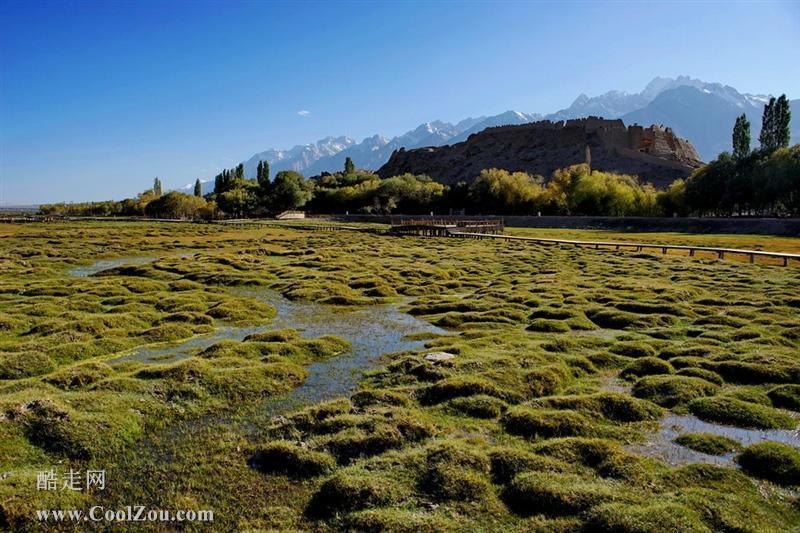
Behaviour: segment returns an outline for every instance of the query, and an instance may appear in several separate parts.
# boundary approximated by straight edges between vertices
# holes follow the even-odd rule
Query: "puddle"
[[[705,422],[691,415],[681,415],[669,414],[660,422],[660,428],[656,433],[649,436],[647,443],[628,447],[629,450],[649,457],[659,458],[672,465],[679,465],[698,462],[722,465],[733,465],[735,454],[729,454],[721,456],[714,456],[694,451],[672,442],[677,436],[687,433],[710,433],[730,438],[745,446],[765,441],[774,441],[800,447],[800,430],[768,430],[746,429]]]
[[[153,261],[157,258],[150,256],[129,256],[110,259],[104,259],[96,261],[89,265],[76,267],[69,270],[69,274],[76,277],[87,277],[102,271],[126,265],[142,265]]]

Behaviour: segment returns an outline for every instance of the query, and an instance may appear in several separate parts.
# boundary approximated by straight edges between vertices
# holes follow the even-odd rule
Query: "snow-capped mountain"
[[[356,141],[346,136],[334,137],[329,136],[314,143],[303,145],[298,145],[288,150],[277,150],[273,149],[255,154],[245,162],[245,176],[249,178],[256,178],[258,161],[268,161],[272,167],[278,170],[291,170],[302,172],[319,159],[333,155],[356,144]]]
[[[514,111],[508,111],[499,115],[488,117],[483,116],[465,119],[455,124],[439,121],[427,122],[402,135],[389,139],[379,135],[368,137],[359,143],[348,137],[329,137],[308,145],[299,145],[289,150],[269,150],[255,154],[245,162],[245,175],[249,178],[255,177],[258,161],[269,161],[272,175],[281,170],[295,170],[307,176],[317,175],[323,172],[337,171],[343,168],[346,157],[351,157],[360,169],[377,169],[386,162],[393,151],[400,148],[415,148],[427,146],[439,146],[464,140],[469,134],[477,132],[491,126],[525,123],[540,119],[539,115],[530,115]]]
[[[629,93],[613,90],[598,96],[579,95],[569,107],[545,116],[511,111],[492,116],[469,117],[454,124],[441,121],[427,122],[404,134],[390,139],[378,134],[364,139],[360,142],[345,136],[326,138],[311,144],[296,146],[288,150],[271,149],[255,154],[245,162],[245,176],[254,179],[258,161],[269,161],[273,177],[279,170],[294,170],[310,176],[342,169],[346,157],[351,157],[359,168],[376,170],[386,162],[393,151],[402,147],[407,149],[457,143],[488,127],[528,123],[542,119],[557,120],[595,116],[606,118],[620,118],[627,123],[649,125],[654,123],[672,127],[679,136],[690,139],[704,160],[711,160],[724,150],[730,150],[730,136],[735,117],[745,112],[751,122],[751,134],[755,145],[757,141],[763,107],[771,96],[740,93],[732,87],[717,83],[711,83],[685,76],[675,78],[656,77],[639,93]],[[793,117],[791,128],[794,142],[800,141],[800,110],[796,99],[792,103]],[[203,187],[204,194],[214,183],[208,182]]]

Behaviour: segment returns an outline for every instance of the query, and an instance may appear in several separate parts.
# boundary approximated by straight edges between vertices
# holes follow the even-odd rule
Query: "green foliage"
[[[345,175],[351,175],[355,173],[355,165],[351,157],[347,156],[349,157],[346,157],[344,167],[344,171]]]
[[[156,197],[160,197],[162,194],[162,185],[160,179],[157,177],[154,179],[153,192]]]
[[[751,140],[750,135],[750,123],[745,114],[743,114],[736,118],[732,136],[733,156],[736,160],[740,160],[747,156],[750,152],[750,144]]]
[[[145,209],[145,213],[149,216],[154,218],[177,219],[191,219],[200,218],[206,205],[206,200],[201,197],[194,195],[189,195],[172,191],[148,203]]]
[[[202,185],[199,178],[198,178],[195,183],[194,188],[194,196],[199,197],[203,196],[202,195]]]
[[[531,176],[522,172],[510,172],[499,169],[493,168],[483,170],[471,186],[469,194],[475,206],[490,213],[525,214],[531,214],[542,210],[547,202],[543,185],[543,178]]]
[[[299,173],[292,171],[282,171],[277,173],[270,189],[269,204],[273,211],[278,212],[286,210],[299,208],[306,204],[312,197],[312,192],[311,185],[307,183],[304,177]]]
[[[683,202],[676,198],[675,204],[684,203],[684,212],[689,213],[720,215],[785,213],[797,215],[800,211],[800,144],[790,147],[781,145],[771,149],[764,149],[736,157],[724,152],[714,161],[694,172],[686,182]]]

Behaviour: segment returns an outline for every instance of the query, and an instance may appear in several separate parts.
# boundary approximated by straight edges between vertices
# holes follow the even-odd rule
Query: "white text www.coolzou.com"
[[[107,509],[102,506],[93,506],[87,511],[76,509],[36,510],[37,517],[40,522],[214,522],[214,513],[210,510],[176,510],[149,509],[144,506],[135,505],[117,509]]]

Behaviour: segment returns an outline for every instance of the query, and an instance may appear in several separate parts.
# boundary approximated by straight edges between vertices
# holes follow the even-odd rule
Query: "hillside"
[[[523,125],[491,128],[469,137],[466,141],[449,146],[395,151],[387,163],[378,170],[379,176],[386,177],[405,173],[426,174],[445,184],[453,184],[461,181],[470,182],[476,178],[482,169],[495,167],[550,177],[555,170],[574,164],[586,162],[588,153],[593,169],[639,175],[641,179],[659,186],[665,186],[675,179],[687,176],[702,163],[691,143],[674,135],[670,129],[657,126],[625,126],[622,120],[606,120],[595,117],[558,122],[544,121]]]

